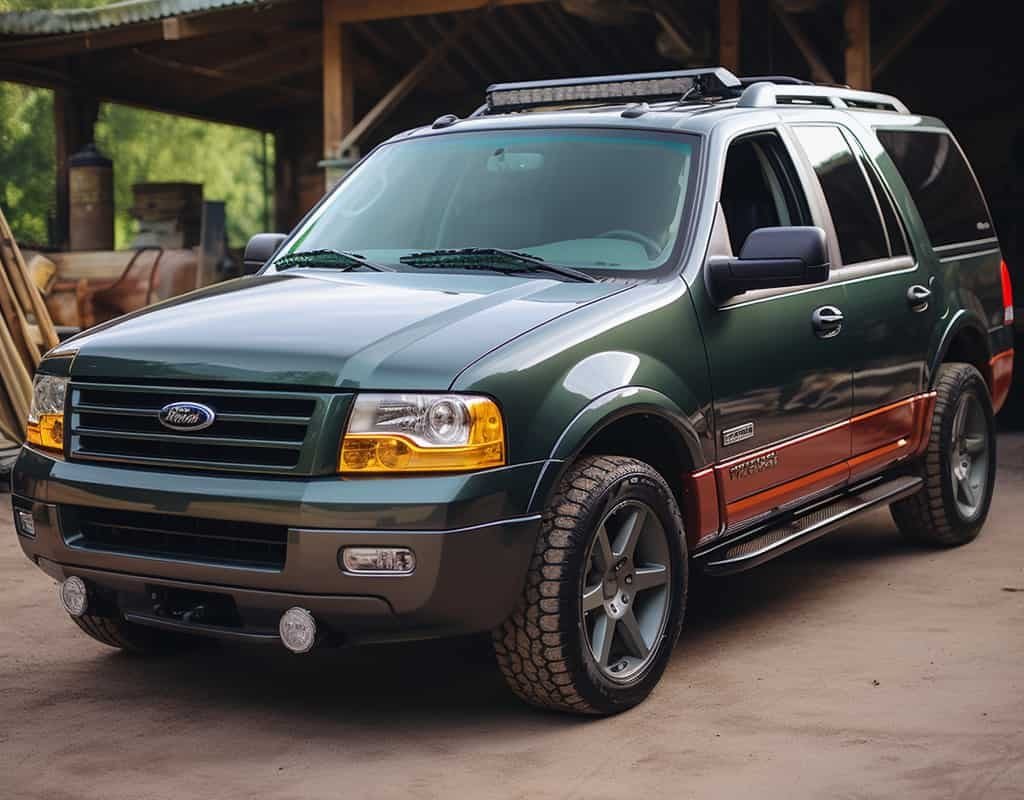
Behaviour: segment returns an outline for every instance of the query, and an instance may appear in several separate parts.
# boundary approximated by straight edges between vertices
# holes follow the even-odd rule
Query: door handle
[[[908,288],[906,295],[908,304],[911,310],[915,312],[923,312],[928,308],[930,299],[932,295],[931,290],[921,285],[913,285]]]
[[[812,313],[812,326],[819,339],[832,338],[840,333],[844,320],[844,316],[840,309],[834,306],[826,306],[819,307]]]

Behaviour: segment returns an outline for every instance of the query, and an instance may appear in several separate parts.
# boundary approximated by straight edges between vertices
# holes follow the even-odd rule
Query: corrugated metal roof
[[[174,16],[237,6],[247,6],[267,4],[267,0],[126,0],[97,8],[19,11],[0,13],[0,34],[29,36],[82,33],[133,24],[154,21]]]

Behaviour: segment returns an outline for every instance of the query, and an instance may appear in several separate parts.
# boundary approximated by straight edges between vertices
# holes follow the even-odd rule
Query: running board
[[[694,558],[709,575],[725,575],[740,572],[754,567],[825,535],[857,515],[884,504],[888,504],[916,493],[923,484],[922,478],[915,476],[903,476],[852,489],[844,494],[827,499],[805,510],[796,512],[783,524],[771,523],[734,539],[713,546],[702,552],[695,553]]]

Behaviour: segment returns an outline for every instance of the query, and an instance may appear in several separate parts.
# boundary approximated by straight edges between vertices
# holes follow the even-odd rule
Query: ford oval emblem
[[[176,402],[164,406],[159,412],[158,417],[161,424],[166,428],[177,431],[193,432],[205,429],[212,425],[216,417],[214,410],[205,405],[192,402]]]

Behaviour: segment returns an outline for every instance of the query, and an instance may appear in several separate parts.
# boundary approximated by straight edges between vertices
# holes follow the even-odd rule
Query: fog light
[[[347,547],[342,549],[340,561],[343,569],[347,572],[365,574],[387,574],[400,575],[411,574],[415,568],[415,556],[412,550],[408,548],[382,547]]]
[[[292,652],[300,654],[309,652],[313,647],[316,641],[317,627],[314,618],[310,612],[302,608],[292,607],[282,614],[279,624],[279,634],[284,646]]]
[[[61,604],[66,612],[73,617],[81,617],[86,613],[88,606],[88,593],[86,585],[81,578],[73,576],[66,579],[59,584],[59,596]]]
[[[31,511],[22,509],[15,508],[14,513],[17,532],[23,536],[29,538],[35,538],[36,533],[35,530],[34,519]]]

